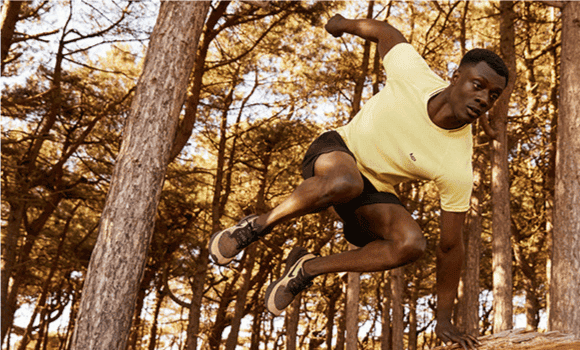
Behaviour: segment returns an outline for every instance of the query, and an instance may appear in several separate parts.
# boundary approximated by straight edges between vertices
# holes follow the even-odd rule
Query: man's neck
[[[427,107],[429,117],[433,123],[443,129],[450,130],[457,129],[462,127],[467,124],[461,122],[456,119],[451,108],[451,106],[448,102],[449,91],[449,87],[439,93],[429,99]]]

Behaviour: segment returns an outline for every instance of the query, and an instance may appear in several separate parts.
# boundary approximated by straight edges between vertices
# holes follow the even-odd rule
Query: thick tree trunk
[[[563,19],[561,66],[560,95],[556,165],[552,268],[551,273],[549,325],[550,330],[558,330],[568,332],[580,337],[580,309],[577,305],[580,301],[580,164],[580,102],[578,98],[580,94],[580,47],[577,43],[580,39],[580,2],[571,1],[565,3],[562,13]]]
[[[514,39],[515,41],[513,1],[501,1],[500,6],[500,53],[508,66],[511,78],[506,88],[492,111],[492,118],[493,126],[498,136],[492,143],[492,207],[493,221],[492,225],[493,237],[492,247],[493,251],[493,306],[494,314],[493,329],[494,333],[513,328],[513,318],[512,291],[513,287],[512,272],[512,259],[510,233],[511,222],[510,217],[508,156],[507,134],[507,115],[509,107],[509,102],[515,79],[515,56]]]
[[[198,40],[209,6],[209,2],[169,2],[161,3],[158,19],[152,34],[142,75],[138,83],[130,114],[124,129],[123,143],[118,156],[100,225],[99,234],[86,277],[72,348],[76,350],[93,349],[125,349],[138,290],[143,273],[148,247],[153,233],[155,216],[179,116],[184,102],[189,77],[193,67]]]

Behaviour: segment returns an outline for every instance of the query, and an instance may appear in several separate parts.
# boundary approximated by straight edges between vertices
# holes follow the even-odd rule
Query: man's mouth
[[[469,106],[467,106],[467,110],[470,117],[470,118],[475,119],[476,119],[480,116],[481,112],[479,109]]]

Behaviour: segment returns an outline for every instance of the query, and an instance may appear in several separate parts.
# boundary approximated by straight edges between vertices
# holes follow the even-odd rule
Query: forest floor
[[[580,350],[580,339],[568,334],[564,334],[559,332],[547,332],[543,333],[523,330],[525,329],[514,329],[478,338],[481,343],[477,350],[501,350],[505,349],[512,350]],[[462,349],[459,345],[455,344],[450,346],[442,346],[436,347],[430,350],[449,350]]]

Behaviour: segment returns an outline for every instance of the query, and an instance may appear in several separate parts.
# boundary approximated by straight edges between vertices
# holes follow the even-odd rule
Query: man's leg
[[[419,258],[424,252],[426,248],[426,241],[418,225],[402,205],[388,203],[376,203],[360,207],[355,212],[359,229],[369,232],[377,239],[358,249],[322,257],[318,257],[299,247],[294,248],[287,258],[285,270],[281,278],[270,285],[266,291],[265,302],[269,311],[276,315],[281,314],[299,292],[309,287],[313,278],[321,274],[336,272],[366,272],[383,271],[407,264]],[[351,230],[354,223],[348,222]]]
[[[346,203],[362,193],[364,185],[361,175],[352,156],[342,151],[333,151],[319,155],[314,164],[314,176],[307,179],[298,186],[291,195],[278,206],[266,214],[244,218],[237,225],[216,233],[210,238],[209,249],[213,262],[222,265],[228,264],[242,250],[268,232],[277,224],[292,218],[319,211],[336,204]]]
[[[293,218],[316,212],[336,204],[345,203],[358,196],[363,191],[363,180],[353,157],[346,153],[338,151],[322,154],[317,158],[314,168],[314,176],[307,179],[298,186],[291,195],[278,206],[269,212],[259,216],[256,222],[261,226],[269,229],[280,223]]]
[[[327,273],[338,272],[371,272],[388,270],[414,261],[422,255],[426,248],[426,241],[420,228],[407,210],[403,206],[396,204],[378,203],[364,206],[357,209],[355,213],[358,220],[359,227],[363,228],[379,238],[361,248],[323,257],[318,257],[305,263],[305,273],[314,276]]]

